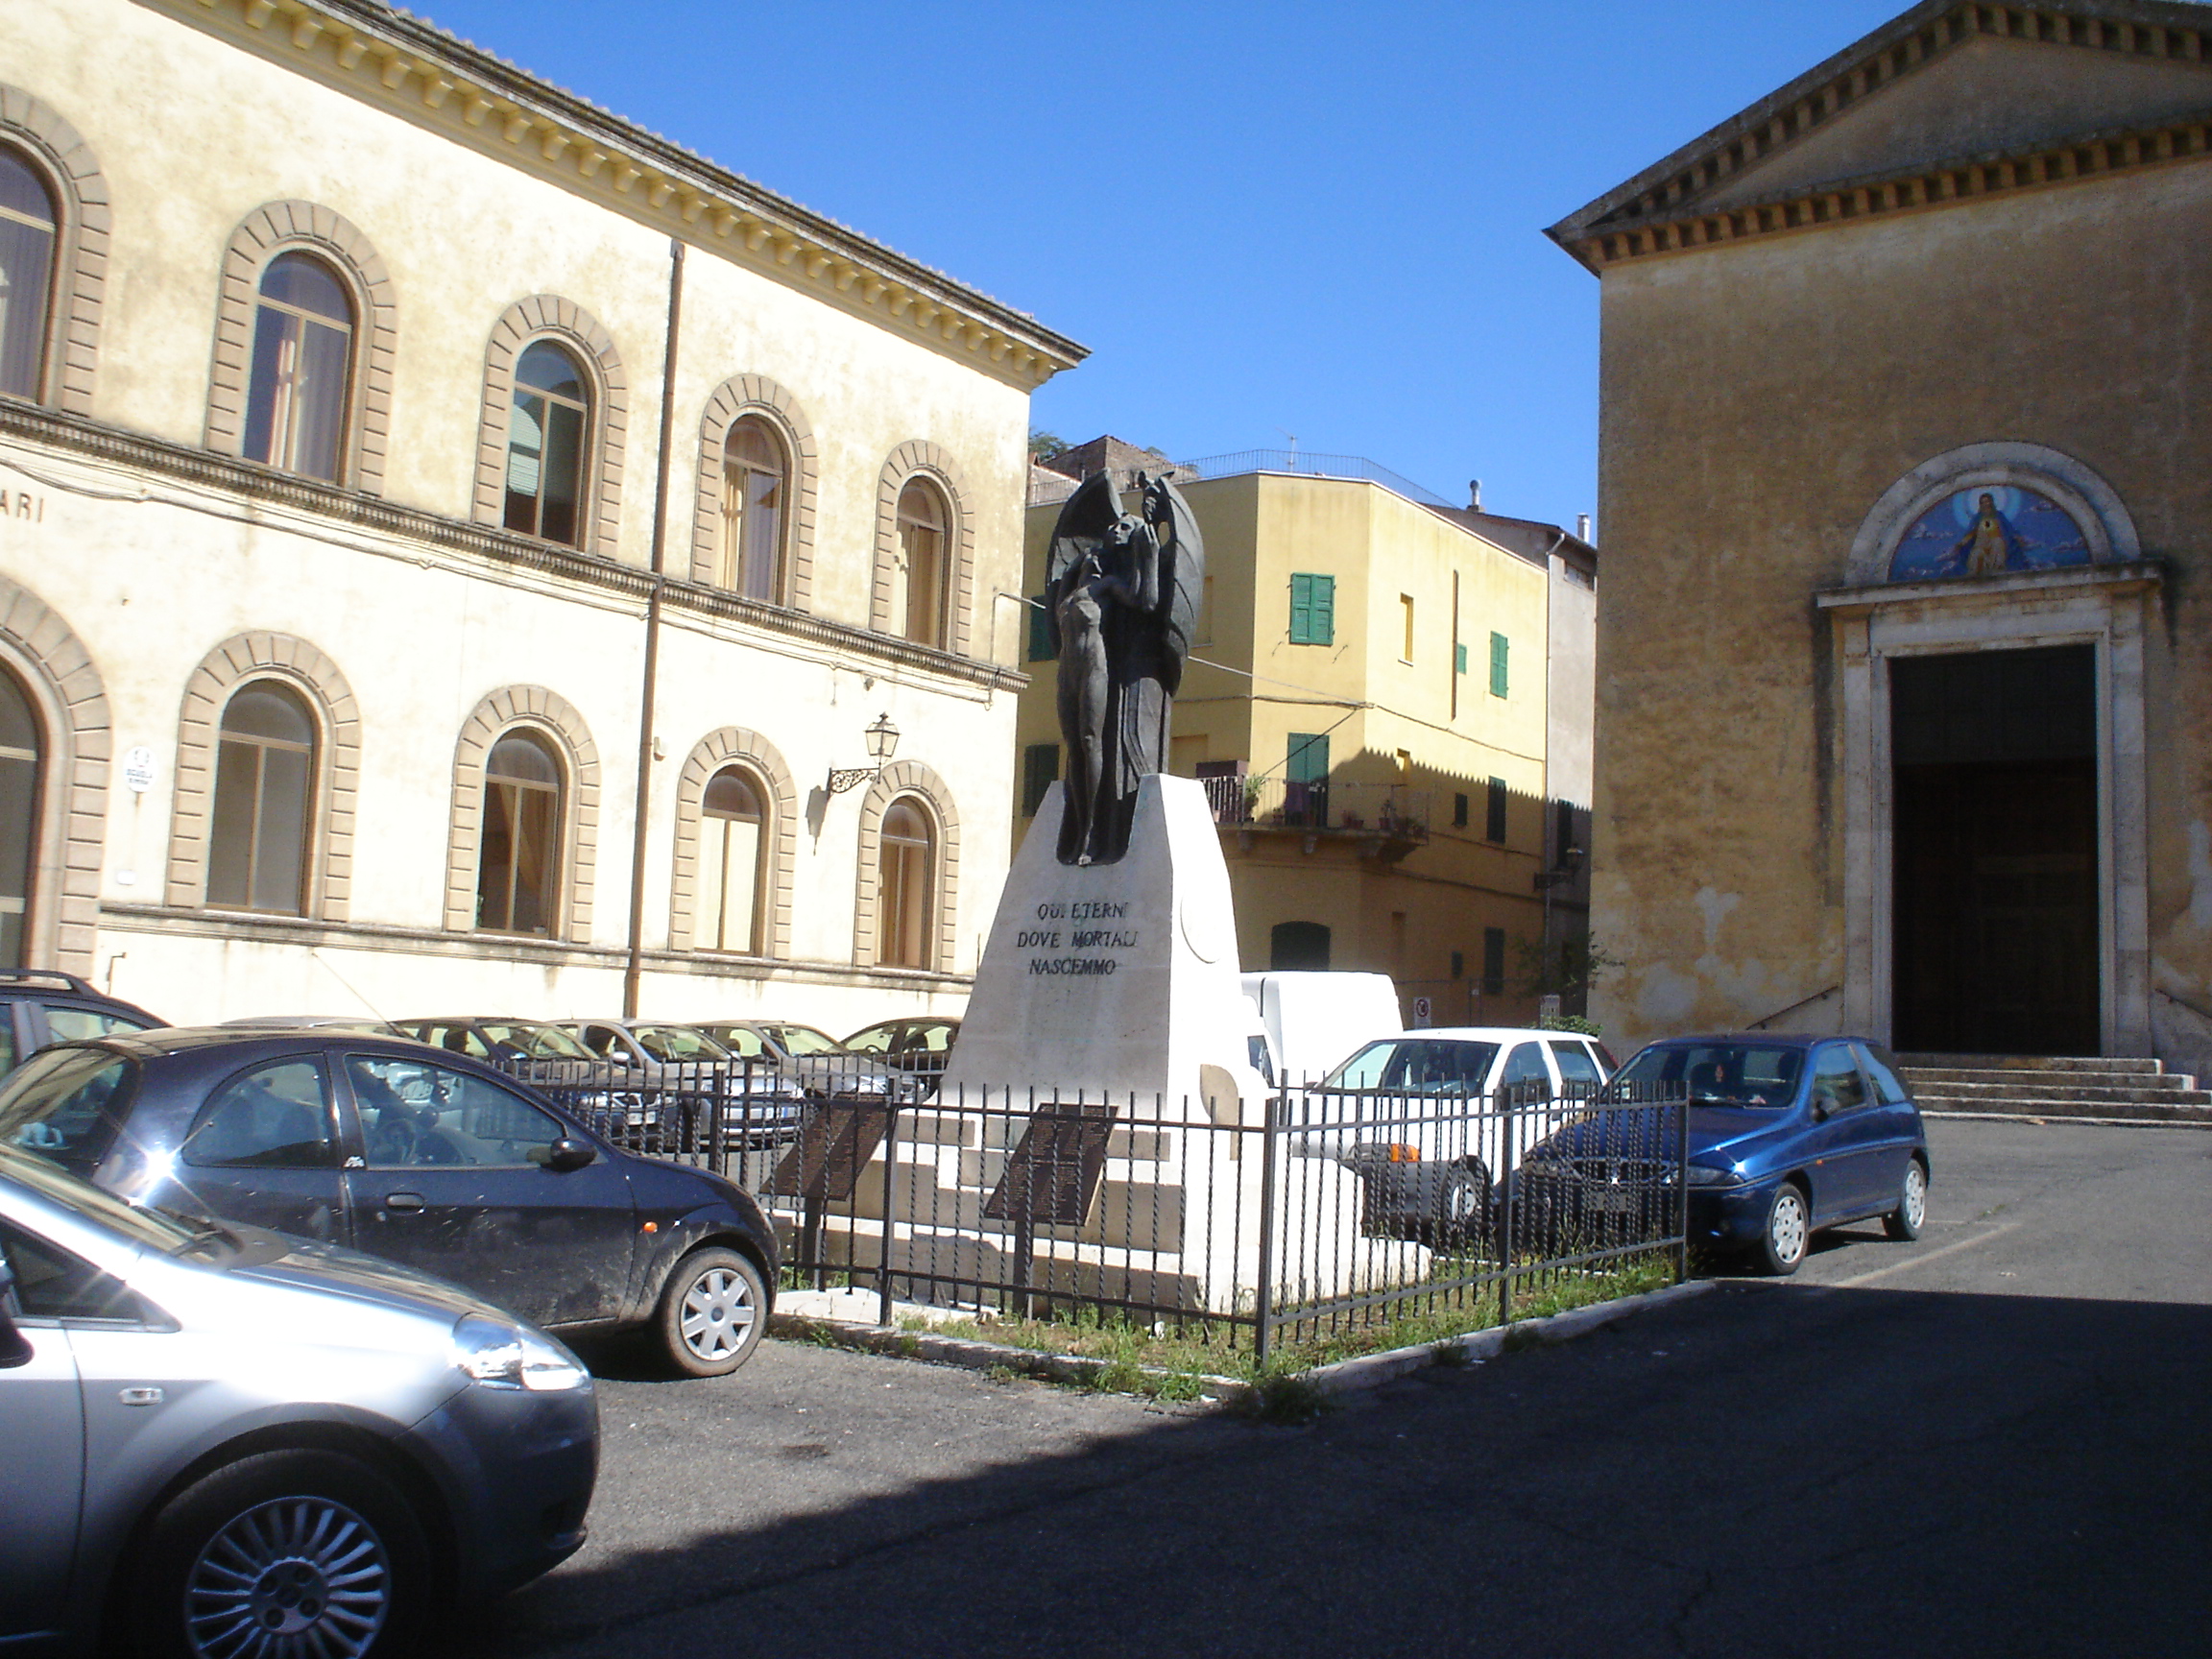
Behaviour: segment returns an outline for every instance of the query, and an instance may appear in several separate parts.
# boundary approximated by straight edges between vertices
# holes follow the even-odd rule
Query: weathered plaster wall
[[[1603,277],[1601,500],[1607,561],[1599,627],[1598,799],[1594,932],[1630,966],[1597,994],[1594,1010],[1623,1042],[1692,1028],[1741,1026],[1839,982],[1843,963],[1837,714],[1830,637],[1811,595],[1843,581],[1851,538],[1881,493],[1920,462],[1966,444],[1997,440],[2046,445],[2082,461],[2120,492],[2148,555],[2168,561],[2168,610],[2149,648],[2151,925],[2154,982],[2200,1003],[2212,1001],[2212,902],[2205,899],[2212,786],[2212,440],[2204,419],[2212,381],[2212,165],[2194,163],[1615,266]]]

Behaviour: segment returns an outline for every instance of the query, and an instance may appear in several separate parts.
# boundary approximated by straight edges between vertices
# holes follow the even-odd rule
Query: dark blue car
[[[1652,1044],[1634,1056],[1614,1078],[1614,1089],[1630,1097],[1688,1094],[1689,1238],[1709,1249],[1756,1251],[1772,1273],[1790,1274],[1803,1262],[1814,1230],[1881,1216],[1891,1238],[1912,1239],[1924,1223],[1930,1164],[1922,1119],[1890,1054],[1864,1040],[1752,1034],[1688,1037]],[[1620,1162],[1611,1143],[1634,1129],[1617,1110],[1572,1123],[1528,1151],[1519,1172],[1526,1198],[1561,1219],[1599,1208],[1588,1189],[1600,1166]],[[1648,1142],[1664,1137],[1659,1116],[1675,1122],[1671,1110],[1651,1106]]]

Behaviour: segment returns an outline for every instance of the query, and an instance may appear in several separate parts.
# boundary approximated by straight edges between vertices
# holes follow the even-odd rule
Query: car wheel
[[[291,1450],[261,1453],[217,1470],[173,1498],[153,1521],[143,1573],[132,1573],[128,1589],[136,1651],[152,1659],[272,1659],[296,1653],[341,1659],[411,1653],[416,1649],[431,1591],[430,1556],[423,1528],[408,1500],[383,1476],[350,1456],[324,1451]]]
[[[1431,1242],[1455,1246],[1479,1238],[1487,1230],[1490,1196],[1487,1173],[1478,1163],[1450,1166],[1435,1195],[1435,1214],[1431,1225]]]
[[[1927,1171],[1916,1155],[1909,1161],[1897,1207],[1884,1217],[1885,1230],[1889,1239],[1908,1241],[1918,1238],[1925,1221],[1927,1186]]]
[[[1765,1265],[1769,1273],[1783,1277],[1794,1272],[1805,1258],[1811,1230],[1809,1204],[1801,1188],[1787,1182],[1778,1188],[1772,1199],[1760,1244]]]
[[[708,1248],[685,1257],[668,1280],[660,1304],[659,1335],[667,1359],[680,1374],[691,1377],[720,1376],[734,1371],[750,1358],[761,1334],[768,1298],[758,1269],[742,1255],[725,1248]]]

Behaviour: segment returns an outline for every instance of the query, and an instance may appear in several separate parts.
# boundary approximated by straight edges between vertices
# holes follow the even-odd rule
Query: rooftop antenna
[[[1289,470],[1294,473],[1298,471],[1297,459],[1298,439],[1296,435],[1277,425],[1275,429],[1289,441]]]

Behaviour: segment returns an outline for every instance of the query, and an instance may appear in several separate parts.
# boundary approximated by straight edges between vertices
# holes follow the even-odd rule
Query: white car
[[[1564,1103],[1593,1096],[1613,1074],[1612,1058],[1595,1039],[1575,1033],[1512,1027],[1441,1027],[1370,1041],[1311,1087],[1288,1093],[1288,1147],[1292,1155],[1334,1159],[1358,1170],[1363,1178],[1363,1231],[1372,1236],[1410,1238],[1436,1244],[1457,1244],[1482,1232],[1490,1217],[1494,1178],[1510,1159],[1555,1128]]]

